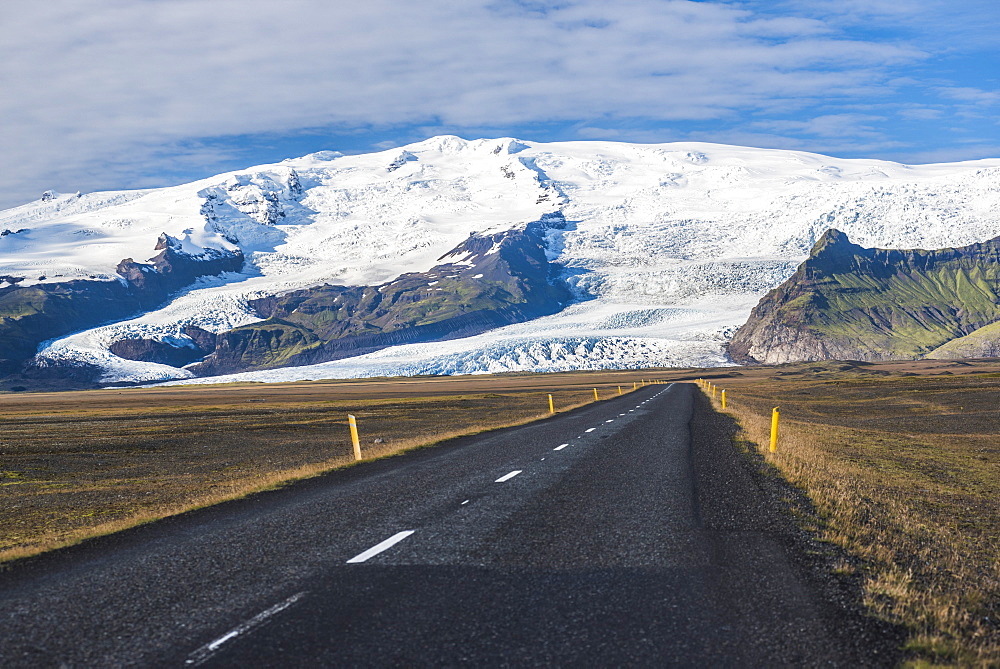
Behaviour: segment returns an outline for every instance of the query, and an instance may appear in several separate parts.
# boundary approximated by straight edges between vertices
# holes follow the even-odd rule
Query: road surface
[[[149,666],[202,667],[377,666],[891,666],[898,658],[855,617],[840,607],[797,552],[794,528],[761,487],[747,458],[692,416],[710,414],[690,384],[651,387],[531,425],[500,431],[353,467],[283,489],[185,515],[11,566],[0,574],[0,666]]]

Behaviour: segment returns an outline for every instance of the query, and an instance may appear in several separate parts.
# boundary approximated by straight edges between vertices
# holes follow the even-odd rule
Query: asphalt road
[[[285,489],[196,512],[19,564],[0,573],[0,666],[217,666],[221,667],[358,666],[890,666],[896,658],[835,601],[796,551],[795,529],[760,486],[746,457],[691,417],[697,398],[690,384],[651,387],[552,419],[353,467]]]

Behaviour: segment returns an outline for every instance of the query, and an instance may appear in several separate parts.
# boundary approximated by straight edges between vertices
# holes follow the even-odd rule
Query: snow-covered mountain
[[[240,272],[206,273],[164,303],[143,313],[44,342],[34,362],[42,367],[81,363],[101,369],[103,382],[149,382],[193,378],[191,369],[119,357],[109,350],[119,341],[154,341],[177,347],[195,347],[198,332],[218,334],[262,320],[256,301],[267,296],[320,285],[379,286],[407,273],[427,273],[472,235],[495,234],[561,215],[566,223],[545,230],[546,253],[575,299],[560,312],[464,338],[432,343],[412,343],[311,366],[247,372],[237,378],[267,380],[410,374],[727,364],[723,344],[764,293],[788,278],[822,232],[834,226],[865,247],[932,248],[963,245],[1000,235],[1000,159],[916,167],[875,160],[843,160],[808,153],[693,143],[642,145],[601,142],[538,143],[511,139],[465,140],[447,135],[389,151],[353,156],[324,152],[218,176],[182,186],[141,191],[64,195],[48,192],[38,201],[0,213],[0,308],[4,291],[82,281],[123,282],[118,265],[127,257],[142,266],[167,244],[178,254],[199,258],[244,256]]]

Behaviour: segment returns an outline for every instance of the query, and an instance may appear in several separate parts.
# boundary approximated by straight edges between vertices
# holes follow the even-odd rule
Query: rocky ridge
[[[948,351],[948,344],[995,326],[1000,317],[1000,237],[962,247],[934,250],[870,249],[851,243],[844,233],[831,228],[817,241],[810,254],[790,278],[764,296],[728,344],[729,356],[739,364],[773,364],[830,359],[871,361],[913,359]],[[988,337],[980,341],[980,350],[988,350]]]

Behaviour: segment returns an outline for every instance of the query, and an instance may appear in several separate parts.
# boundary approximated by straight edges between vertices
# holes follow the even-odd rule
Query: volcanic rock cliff
[[[964,338],[1000,320],[1000,237],[963,247],[934,250],[867,249],[850,242],[844,233],[831,228],[817,241],[810,254],[789,279],[765,295],[729,343],[728,352],[733,361],[744,364],[846,359],[867,361],[913,359],[930,354],[947,343]],[[978,350],[987,349],[985,338]]]

